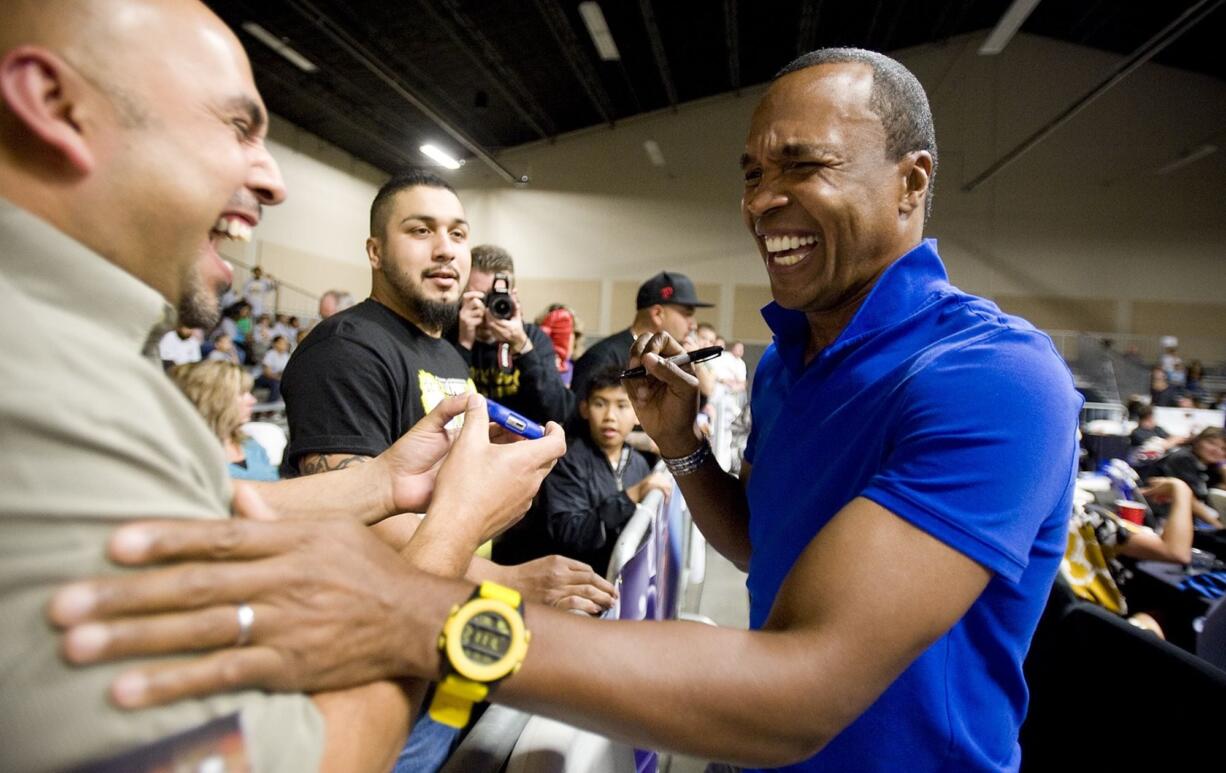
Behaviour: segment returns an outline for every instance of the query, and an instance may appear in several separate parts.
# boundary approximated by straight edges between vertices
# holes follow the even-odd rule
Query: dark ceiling
[[[600,0],[600,5],[621,55],[620,61],[602,61],[580,16],[576,0],[206,0],[236,30],[251,56],[259,87],[271,111],[385,171],[426,162],[416,148],[432,140],[467,158],[475,156],[428,115],[432,113],[465,135],[470,145],[495,156],[503,149],[764,82],[799,53],[827,45],[851,45],[887,51],[925,44],[939,45],[953,36],[993,28],[1011,0],[755,0]],[[1127,55],[1195,6],[1215,9],[1158,55],[1154,61],[1226,79],[1226,65],[1218,47],[1226,30],[1226,9],[1194,0],[1046,0],[1031,14],[1021,31]],[[241,28],[244,22],[255,22],[319,66],[315,73],[304,72]]]

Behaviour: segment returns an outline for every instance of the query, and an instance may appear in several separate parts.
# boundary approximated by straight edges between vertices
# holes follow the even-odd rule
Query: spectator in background
[[[246,301],[242,301],[236,305],[234,320],[236,333],[235,338],[236,343],[249,349],[254,322],[251,306]]]
[[[618,536],[646,494],[651,490],[671,491],[671,478],[651,471],[645,457],[625,443],[637,420],[626,389],[619,377],[621,366],[611,366],[589,378],[587,395],[578,407],[588,430],[572,439],[565,455],[542,484],[536,504],[526,517],[495,544],[495,558],[501,562],[520,562],[555,552],[589,564],[598,574],[607,574],[609,560]]]
[[[1137,426],[1130,434],[1130,447],[1134,450],[1149,454],[1154,458],[1163,454],[1172,448],[1186,442],[1187,438],[1179,437],[1173,439],[1166,430],[1157,424],[1152,405],[1141,405],[1136,408],[1136,416]]]
[[[251,391],[253,383],[249,374],[236,364],[219,360],[174,366],[169,373],[171,379],[195,406],[223,446],[231,478],[244,480],[275,481],[281,477],[261,445],[242,431],[243,425],[250,421],[256,400]]]
[[[1151,370],[1150,391],[1151,405],[1157,407],[1175,407],[1179,392],[1169,383],[1166,371],[1160,367],[1156,367]]]
[[[575,363],[571,388],[581,400],[585,394],[586,384],[593,374],[612,365],[624,368],[629,360],[629,348],[638,336],[647,333],[667,332],[679,341],[684,341],[691,336],[695,328],[694,312],[696,308],[714,305],[697,299],[693,284],[687,276],[674,272],[660,272],[641,285],[636,296],[636,314],[630,327],[603,339],[585,352]]]
[[[577,321],[573,311],[561,304],[552,304],[535,322],[550,339],[555,354],[555,367],[563,384],[569,388],[572,380],[577,336],[576,325]]]
[[[275,291],[276,283],[272,277],[265,277],[261,267],[257,266],[252,269],[250,277],[244,285],[243,290],[243,298],[250,306],[253,317],[258,317],[275,311],[275,303],[269,303],[268,294]]]
[[[318,306],[319,317],[321,321],[327,319],[337,313],[354,305],[354,298],[349,292],[333,289],[325,292],[321,295]]]
[[[1176,362],[1171,371],[1167,372],[1168,381],[1172,387],[1174,387],[1182,393],[1186,390],[1187,375],[1185,367],[1182,362]]]
[[[1192,508],[1196,517],[1218,528],[1224,528],[1219,514],[1208,505],[1208,488],[1221,486],[1222,480],[1222,466],[1226,459],[1226,432],[1221,428],[1211,427],[1203,430],[1194,437],[1189,445],[1179,447],[1139,471],[1143,478],[1162,477],[1178,478],[1187,484],[1195,496]]]
[[[207,358],[210,361],[220,361],[227,362],[237,365],[241,365],[242,361],[239,353],[233,342],[232,338],[228,335],[223,333],[217,336],[214,342],[214,346]]]
[[[1203,365],[1200,360],[1193,360],[1187,365],[1184,389],[1194,396],[1200,404],[1206,396],[1202,384],[1204,377],[1204,370]]]
[[[733,341],[730,346],[728,352],[732,359],[734,371],[739,378],[742,384],[742,392],[746,389],[748,380],[747,365],[744,359],[744,354],[745,350],[743,342],[739,341]]]
[[[193,328],[180,325],[173,330],[166,332],[160,339],[158,348],[164,369],[175,365],[200,361],[202,357],[200,343]]]
[[[282,375],[290,359],[288,339],[282,336],[275,336],[271,350],[267,351],[261,361],[261,375],[255,382],[257,386],[269,389],[268,400],[273,403],[281,399],[281,387]]]
[[[274,335],[282,335],[288,338],[292,342],[296,340],[296,335],[291,333],[289,323],[290,315],[283,313],[277,313],[274,322],[273,327]]]
[[[553,342],[537,325],[524,322],[522,308],[514,291],[515,281],[513,257],[505,250],[493,245],[479,245],[471,249],[472,267],[462,299],[457,323],[445,334],[468,365],[470,376],[478,392],[541,424],[552,420],[564,425],[576,409],[576,397],[566,387],[559,375]],[[506,275],[513,313],[502,319],[487,307],[486,300],[498,275]]]
[[[265,314],[259,316],[253,327],[249,343],[249,354],[252,362],[261,362],[266,354],[272,347],[273,341],[278,334],[274,331],[269,315]],[[292,350],[292,339],[286,338],[290,342]]]
[[[211,334],[216,337],[222,334],[228,335],[236,346],[243,352],[245,361],[251,361],[250,353],[248,347],[248,335],[250,331],[250,308],[245,301],[240,300],[223,309],[219,325]],[[239,322],[245,318],[247,322]]]
[[[1167,375],[1170,380],[1178,366],[1182,369],[1183,362],[1178,353],[1178,339],[1174,336],[1163,336],[1160,341],[1163,352],[1159,360],[1159,366]]]

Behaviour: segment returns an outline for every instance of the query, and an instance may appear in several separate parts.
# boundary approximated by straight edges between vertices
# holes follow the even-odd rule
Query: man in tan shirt
[[[121,670],[113,665],[76,668],[63,664],[45,610],[52,588],[66,580],[117,571],[105,558],[106,538],[118,522],[138,518],[225,519],[233,497],[219,445],[188,402],[166,381],[152,355],[157,336],[174,321],[174,309],[205,273],[227,272],[215,249],[227,219],[257,223],[260,205],[278,204],[285,194],[279,171],[263,143],[267,117],[240,44],[224,24],[196,0],[11,0],[0,32],[0,290],[1,381],[0,400],[0,604],[0,769],[55,770],[106,757],[236,713],[253,771],[384,769],[399,749],[421,690],[383,682],[314,695],[238,692],[133,712],[116,709],[106,687]],[[443,424],[466,408],[484,419],[484,405],[461,399],[444,404],[377,463],[308,480],[237,508],[251,513],[346,516],[364,523],[440,500],[443,507],[489,516],[490,529],[525,501],[514,494],[499,504],[481,491],[432,497],[436,464],[449,448]],[[556,433],[543,441],[493,448],[484,437],[459,464],[490,464],[509,475],[543,473],[563,445]],[[442,516],[417,541],[459,564],[465,553],[441,532],[448,521]],[[233,605],[218,605],[208,627],[236,637],[240,629]],[[183,587],[182,594],[204,597],[207,587]],[[350,505],[344,514],[326,507],[337,500]],[[275,620],[261,619],[255,629],[275,627]],[[380,560],[400,561],[389,547]]]

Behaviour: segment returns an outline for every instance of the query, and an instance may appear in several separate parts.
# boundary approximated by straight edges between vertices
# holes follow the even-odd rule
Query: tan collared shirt
[[[174,314],[156,291],[36,217],[0,199],[0,769],[30,771],[58,769],[109,756],[240,710],[245,744],[257,771],[309,771],[317,768],[323,745],[323,720],[307,697],[246,692],[137,712],[119,711],[106,701],[109,683],[127,664],[72,668],[58,658],[56,634],[46,621],[45,608],[52,590],[65,581],[120,571],[104,557],[105,541],[118,522],[142,518],[228,518],[231,490],[221,446],[190,403],[174,387],[147,353]]]

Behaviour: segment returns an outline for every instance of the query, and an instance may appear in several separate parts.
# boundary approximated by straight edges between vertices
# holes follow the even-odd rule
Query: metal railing
[[[276,277],[268,277],[274,281],[274,313],[313,319],[317,316],[320,295],[299,286]],[[228,256],[227,260],[236,268],[233,285],[235,292],[241,294],[242,287],[250,277],[252,271],[256,266]]]
[[[1081,343],[1091,343],[1101,348],[1106,340],[1111,342],[1110,350],[1124,358],[1145,365],[1156,363],[1162,354],[1161,336],[1099,331],[1079,331],[1051,329],[1043,331],[1051,337],[1057,349],[1066,360],[1072,361],[1079,358]],[[1226,365],[1226,339],[1200,336],[1179,336],[1179,350],[1185,362],[1199,359],[1205,364],[1207,370],[1219,369]]]

